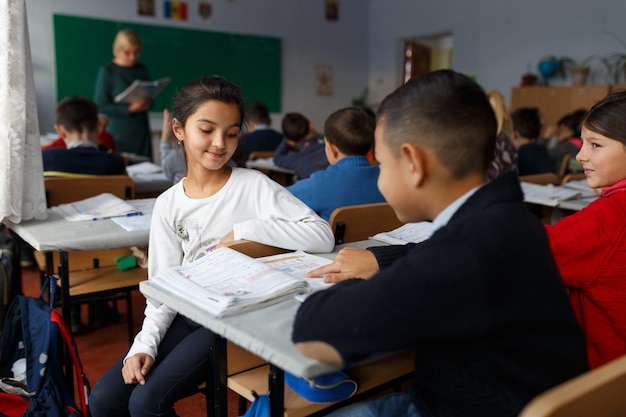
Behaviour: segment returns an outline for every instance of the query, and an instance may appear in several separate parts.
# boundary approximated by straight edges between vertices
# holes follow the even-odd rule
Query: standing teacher
[[[99,112],[108,115],[110,120],[109,131],[113,134],[117,151],[152,157],[151,136],[148,115],[148,111],[152,105],[152,101],[147,99],[136,100],[129,103],[116,103],[113,98],[123,91],[136,80],[150,80],[147,68],[142,64],[137,62],[143,51],[142,39],[135,32],[129,29],[122,29],[117,34],[113,43],[113,53],[114,57],[112,61],[100,67],[95,87],[94,100],[98,106]]]

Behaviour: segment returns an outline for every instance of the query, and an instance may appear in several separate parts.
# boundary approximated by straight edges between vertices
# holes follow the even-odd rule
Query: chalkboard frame
[[[153,80],[170,76],[172,81],[156,99],[151,111],[158,112],[170,107],[172,99],[177,89],[186,83],[203,75],[221,75],[241,86],[247,103],[258,101],[265,103],[271,112],[281,112],[281,39],[276,37],[248,35],[213,31],[90,18],[59,14],[53,14],[55,48],[57,101],[67,96],[74,95],[93,97],[96,77],[99,67],[112,59],[112,42],[118,30],[126,28],[135,30],[140,36],[144,44],[144,52],[140,59],[147,67]]]

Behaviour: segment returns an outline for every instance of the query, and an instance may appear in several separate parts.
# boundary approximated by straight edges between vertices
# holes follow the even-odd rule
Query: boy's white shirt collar
[[[71,149],[81,147],[86,147],[97,148],[97,146],[91,142],[87,140],[75,140],[66,145],[67,149]]]
[[[436,216],[432,223],[431,231],[431,235],[437,230],[442,227],[446,226],[449,221],[459,208],[480,188],[484,185],[484,183],[471,189],[450,204]]]

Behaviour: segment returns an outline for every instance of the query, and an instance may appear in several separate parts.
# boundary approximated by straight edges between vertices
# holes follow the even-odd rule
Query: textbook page
[[[132,101],[143,99],[153,99],[170,83],[170,76],[153,81],[135,80],[130,86],[121,93],[114,97],[114,101],[117,102],[129,103]]]
[[[229,248],[225,247],[209,252],[204,256],[189,264],[168,269],[151,278],[154,283],[169,291],[183,296],[205,311],[218,317],[253,308],[257,308],[278,300],[284,295],[300,292],[307,292],[310,288],[309,284],[297,275],[291,275],[257,259],[252,258]]]
[[[533,184],[535,183],[520,182],[521,187],[524,195],[524,201],[530,203],[539,204],[552,207],[557,207],[561,202],[573,199],[580,198],[583,193],[579,190],[560,186]]]
[[[432,226],[432,222],[425,221],[419,222],[407,223],[394,230],[386,232],[382,232],[375,235],[371,238],[390,244],[399,244],[399,245],[411,243],[419,243],[429,238],[431,234]]]
[[[82,200],[53,207],[51,209],[60,214],[66,219],[70,221],[81,221],[96,220],[120,216],[134,216],[141,215],[142,212],[126,201],[110,193],[104,193],[99,195]]]
[[[303,276],[308,272],[321,266],[332,263],[332,260],[318,256],[313,255],[302,251],[297,251],[290,253],[275,255],[259,258],[257,260],[291,275],[296,276],[308,283],[311,289],[311,292],[326,288],[333,284],[323,282],[323,277],[315,277],[311,278]]]

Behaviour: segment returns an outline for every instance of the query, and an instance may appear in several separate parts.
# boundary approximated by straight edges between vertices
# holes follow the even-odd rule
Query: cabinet
[[[559,119],[565,115],[581,108],[588,109],[599,100],[603,98],[618,86],[604,85],[586,85],[582,86],[545,86],[513,87],[511,97],[511,112],[522,107],[538,107],[542,116],[544,125],[545,126],[556,124]]]

